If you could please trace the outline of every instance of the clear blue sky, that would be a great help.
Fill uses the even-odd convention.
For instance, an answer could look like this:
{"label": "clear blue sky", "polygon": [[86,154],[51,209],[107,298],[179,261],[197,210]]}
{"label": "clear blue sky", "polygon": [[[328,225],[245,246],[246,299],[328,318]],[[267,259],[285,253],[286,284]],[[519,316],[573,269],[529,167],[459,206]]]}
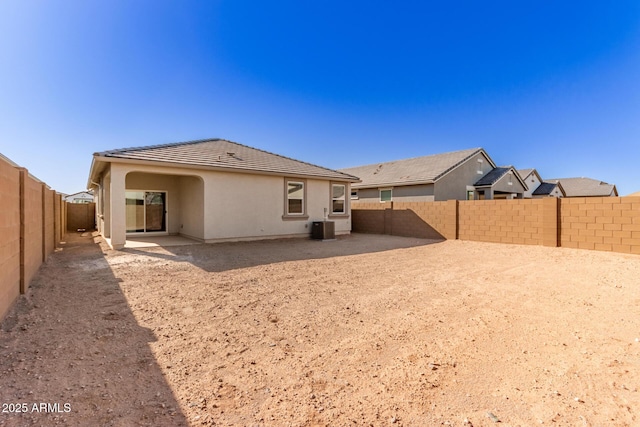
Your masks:
{"label": "clear blue sky", "polygon": [[608,2],[583,1],[405,2],[373,1],[297,1],[27,0],[0,0],[0,151],[60,192],[71,193],[84,189],[94,151],[215,137],[223,138],[331,168],[339,168],[482,146],[498,164],[537,168],[543,178],[587,176],[617,184],[621,196],[640,190],[640,4],[637,0]]}

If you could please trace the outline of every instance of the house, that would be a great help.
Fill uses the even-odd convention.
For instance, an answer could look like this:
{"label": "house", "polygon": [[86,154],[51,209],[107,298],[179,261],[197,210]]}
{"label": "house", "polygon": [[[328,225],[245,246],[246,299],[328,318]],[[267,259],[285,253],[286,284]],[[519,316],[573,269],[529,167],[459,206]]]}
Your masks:
{"label": "house", "polygon": [[591,178],[579,177],[581,178],[565,178],[549,179],[544,181],[551,183],[559,183],[562,187],[565,193],[566,197],[617,197],[618,193],[615,185]]}
{"label": "house", "polygon": [[97,200],[97,228],[113,249],[123,248],[128,236],[163,235],[180,235],[204,242],[248,240],[311,235],[311,221],[321,221],[327,218],[334,222],[335,234],[349,234],[351,229],[350,201],[348,196],[351,184],[359,180],[354,176],[222,139],[201,140],[99,152],[94,154],[87,186],[93,190]]}
{"label": "house", "polygon": [[562,186],[559,182],[553,182],[543,181],[536,169],[530,168],[532,169],[521,169],[517,171],[520,176],[529,189],[524,193],[523,198],[529,198],[556,197],[565,197],[566,195]]}
{"label": "house", "polygon": [[567,197],[567,194],[562,186],[559,182],[552,182],[542,181],[535,190],[531,194],[532,199],[540,199],[544,197]]}
{"label": "house", "polygon": [[480,179],[474,184],[475,190],[475,200],[508,199],[522,199],[525,192],[529,189],[513,166],[504,166],[502,167],[496,167]]}
{"label": "house", "polygon": [[82,204],[87,203],[93,203],[94,199],[93,193],[89,191],[82,191],[69,195],[65,196],[64,199],[67,203],[78,203]]}
{"label": "house", "polygon": [[[464,150],[420,157],[342,169],[340,171],[360,178],[361,182],[352,184],[351,198],[354,202],[421,201],[440,201],[454,199],[460,200],[485,198],[490,200],[494,194],[507,194],[509,198],[522,193],[526,187],[516,175],[511,175],[512,182],[518,181],[518,185],[509,188],[515,191],[508,193],[503,193],[501,187],[503,181],[499,179],[494,182],[475,188],[480,179],[496,169],[495,163],[481,147]],[[513,168],[509,169],[513,174]]]}

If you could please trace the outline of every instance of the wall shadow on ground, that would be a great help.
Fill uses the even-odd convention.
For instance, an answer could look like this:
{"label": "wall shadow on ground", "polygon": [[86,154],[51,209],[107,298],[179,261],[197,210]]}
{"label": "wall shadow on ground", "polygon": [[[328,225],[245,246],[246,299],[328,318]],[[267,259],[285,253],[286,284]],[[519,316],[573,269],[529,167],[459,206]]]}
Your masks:
{"label": "wall shadow on ground", "polygon": [[[29,412],[20,414],[0,414],[4,426],[43,425],[85,426],[90,425],[134,425],[179,426],[187,425],[186,419],[149,346],[156,338],[152,331],[138,324],[99,245],[95,244],[91,233],[68,233],[64,250],[56,252],[41,268],[31,284],[31,292],[19,299],[2,323],[0,331],[0,370],[2,377],[0,391],[0,402],[28,404]],[[57,413],[32,412],[32,403],[57,404]],[[64,412],[64,403],[70,404],[70,412]]]}
{"label": "wall shadow on ground", "polygon": [[349,256],[408,248],[433,244],[442,242],[439,240],[433,240],[392,236],[380,236],[365,234],[353,234],[343,236],[331,241],[324,241],[301,238],[295,238],[226,243],[202,244],[198,245],[140,249],[123,249],[121,252],[174,261],[188,262],[208,272],[219,272],[284,262]]}

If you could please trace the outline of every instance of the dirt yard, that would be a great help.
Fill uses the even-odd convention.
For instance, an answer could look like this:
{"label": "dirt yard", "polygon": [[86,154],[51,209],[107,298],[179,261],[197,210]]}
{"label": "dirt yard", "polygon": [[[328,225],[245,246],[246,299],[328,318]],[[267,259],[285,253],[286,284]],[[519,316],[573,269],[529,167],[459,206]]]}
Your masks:
{"label": "dirt yard", "polygon": [[43,266],[28,295],[20,300],[2,323],[0,342],[0,382],[1,426],[39,425],[100,426],[493,426],[631,426],[640,424],[640,256],[566,249],[453,241],[439,242],[386,236],[354,235],[331,242],[289,240],[112,251],[99,239],[87,234],[68,236],[66,245]]}

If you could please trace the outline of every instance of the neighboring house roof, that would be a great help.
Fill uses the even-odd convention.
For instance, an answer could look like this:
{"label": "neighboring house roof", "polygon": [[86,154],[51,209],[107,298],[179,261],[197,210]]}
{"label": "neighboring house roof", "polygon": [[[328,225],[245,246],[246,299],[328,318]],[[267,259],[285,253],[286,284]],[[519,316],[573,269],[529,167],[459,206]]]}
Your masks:
{"label": "neighboring house roof", "polygon": [[537,196],[547,196],[551,194],[557,187],[563,195],[563,196],[567,196],[560,182],[549,182],[543,181],[532,193],[532,195]]}
{"label": "neighboring house roof", "polygon": [[[205,139],[192,141],[142,147],[126,148],[94,153],[94,161],[99,160],[105,162],[123,160],[141,162],[166,163],[167,165],[197,167],[204,169],[225,169],[229,170],[298,176],[316,177],[355,182],[359,180],[357,177],[341,172],[308,163],[222,139]],[[95,178],[93,172],[93,164],[90,180]]]}
{"label": "neighboring house roof", "polygon": [[340,169],[342,172],[359,177],[362,182],[351,186],[355,188],[359,188],[401,185],[411,185],[432,183],[472,157],[481,152],[485,155],[491,165],[495,167],[492,161],[481,147],[464,150],[420,157],[373,164],[355,167]]}
{"label": "neighboring house roof", "polygon": [[640,191],[633,193],[627,195],[626,197],[640,197]]}
{"label": "neighboring house roof", "polygon": [[523,179],[515,169],[513,166],[504,166],[500,167],[497,167],[485,175],[473,185],[479,187],[490,186],[494,184],[506,174],[511,171],[514,177],[519,180],[523,187],[523,188],[528,189],[527,185],[524,183]]}
{"label": "neighboring house roof", "polygon": [[578,197],[601,196],[617,196],[618,194],[615,185],[591,178],[579,177],[581,178],[564,178],[548,179],[544,181],[553,183],[560,182],[566,194],[566,197]]}
{"label": "neighboring house roof", "polygon": [[517,172],[519,174],[523,181],[527,181],[526,180],[531,174],[535,174],[540,182],[542,179],[539,174],[535,168],[529,168],[527,169],[518,169]]}
{"label": "neighboring house roof", "polygon": [[80,195],[87,195],[91,197],[93,197],[93,192],[91,191],[82,191],[78,192],[75,193],[71,194],[70,194],[64,197],[70,197]]}

